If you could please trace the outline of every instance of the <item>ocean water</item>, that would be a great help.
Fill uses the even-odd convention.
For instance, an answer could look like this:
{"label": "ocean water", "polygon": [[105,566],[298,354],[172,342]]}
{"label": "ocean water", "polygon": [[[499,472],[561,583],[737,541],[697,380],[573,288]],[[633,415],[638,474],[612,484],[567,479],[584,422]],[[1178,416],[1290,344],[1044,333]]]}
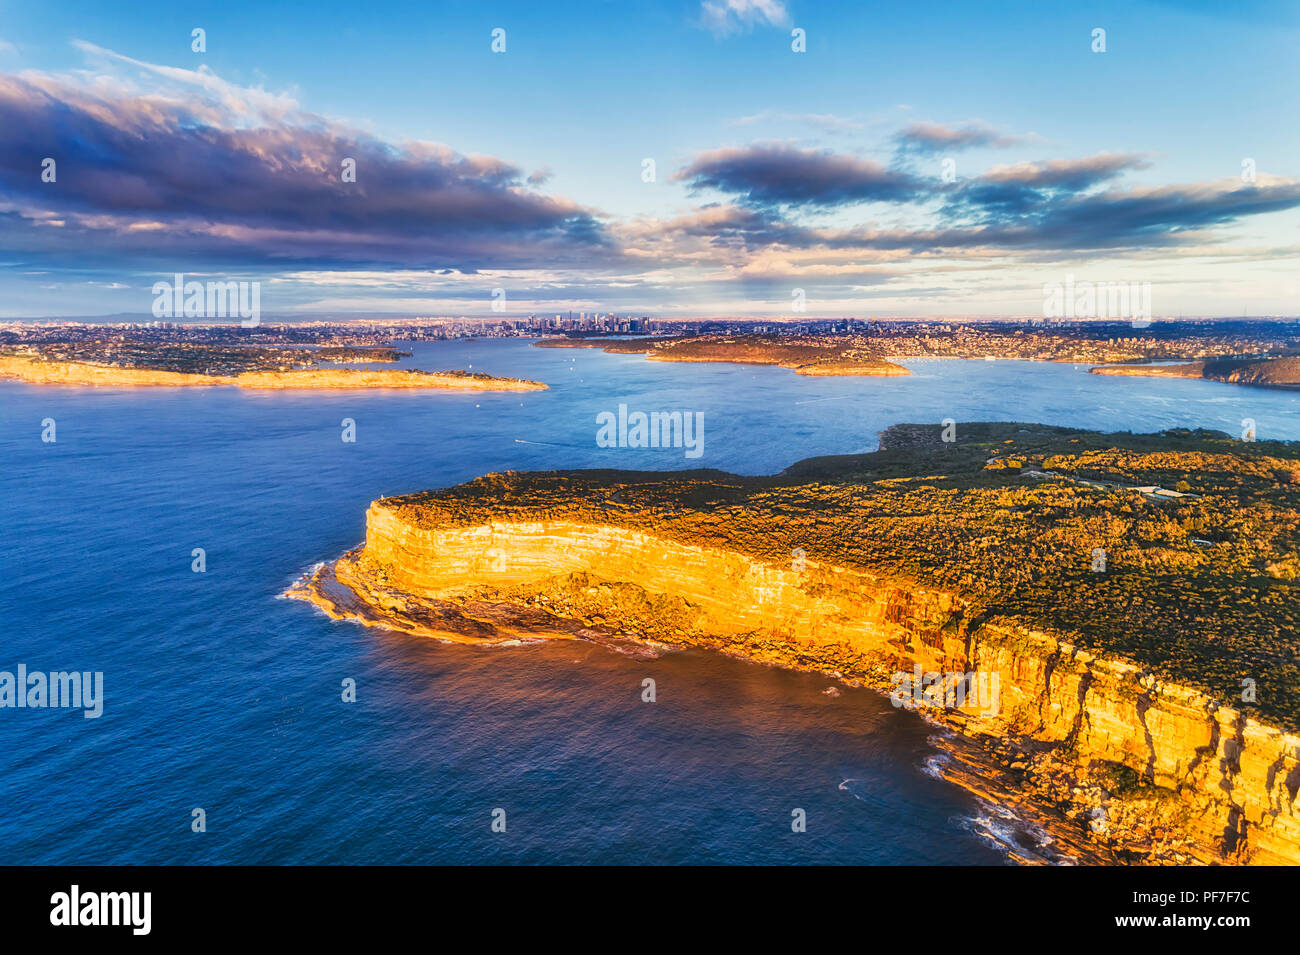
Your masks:
{"label": "ocean water", "polygon": [[[61,709],[0,709],[0,864],[289,863],[789,863],[1000,864],[1008,858],[987,824],[989,808],[926,770],[936,757],[932,727],[872,692],[708,653],[567,642],[484,648],[449,645],[331,621],[306,604],[277,597],[304,569],[361,541],[366,504],[377,496],[453,484],[489,471],[584,467],[673,469],[705,466],[752,474],[773,472],[805,456],[873,450],[878,430],[900,421],[1013,419],[1127,431],[1198,425],[1239,433],[1243,417],[1254,419],[1259,438],[1300,438],[1300,395],[1204,382],[1088,376],[1085,367],[1016,362],[913,361],[908,379],[815,379],[776,368],[658,363],[591,350],[539,349],[517,340],[414,344],[410,368],[463,368],[548,381],[549,392],[458,395],[432,392],[260,393],[229,389],[74,389],[0,383],[0,621],[0,669],[102,671],[106,695],[100,719]],[[630,410],[704,412],[704,454],[596,447],[596,415],[624,403]],[[656,680],[657,703],[640,702],[644,678]],[[356,680],[358,702],[341,702],[341,682]],[[206,550],[206,573],[191,571],[192,549]],[[205,810],[207,832],[190,831],[193,809]],[[341,441],[342,419],[355,421],[356,443]],[[791,832],[793,810],[805,810],[807,832]],[[45,418],[55,420],[56,442],[40,440]],[[495,809],[505,810],[506,832],[491,831]]]}

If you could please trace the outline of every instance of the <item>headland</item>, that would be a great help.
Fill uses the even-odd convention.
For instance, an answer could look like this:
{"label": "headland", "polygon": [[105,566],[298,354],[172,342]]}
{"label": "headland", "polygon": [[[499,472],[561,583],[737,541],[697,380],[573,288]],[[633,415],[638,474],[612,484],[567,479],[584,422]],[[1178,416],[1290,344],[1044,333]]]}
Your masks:
{"label": "headland", "polygon": [[974,674],[999,686],[996,706],[970,707],[941,693],[923,710],[975,746],[955,781],[1018,803],[1110,861],[1141,863],[1300,863],[1300,669],[1300,446],[1281,442],[1244,442],[1210,431],[1108,434],[1020,423],[970,423],[946,442],[938,425],[900,425],[885,431],[877,453],[805,460],[769,477],[742,477],[717,471],[653,472],[593,471],[491,474],[455,488],[384,498],[369,506],[365,544],[300,580],[288,595],[309,600],[333,616],[420,635],[478,643],[536,636],[596,639],[612,636],[710,648],[896,693],[900,674]]}

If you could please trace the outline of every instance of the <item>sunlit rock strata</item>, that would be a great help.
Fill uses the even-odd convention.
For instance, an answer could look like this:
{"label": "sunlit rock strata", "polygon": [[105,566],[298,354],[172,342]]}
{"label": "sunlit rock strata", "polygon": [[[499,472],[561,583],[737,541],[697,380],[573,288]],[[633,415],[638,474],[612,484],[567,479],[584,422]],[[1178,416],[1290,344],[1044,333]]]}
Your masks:
{"label": "sunlit rock strata", "polygon": [[[976,672],[996,676],[1001,694],[996,714],[950,708],[930,712],[980,743],[1004,790],[1058,819],[1060,826],[1121,862],[1300,863],[1300,738],[1193,684],[1172,679],[1125,655],[1087,648],[1053,628],[993,611],[969,592],[827,556],[853,549],[822,546],[803,529],[805,547],[789,548],[772,528],[792,524],[793,488],[812,489],[833,501],[832,487],[799,479],[740,479],[710,471],[657,476],[614,471],[542,475],[496,475],[452,490],[376,500],[368,511],[365,544],[297,584],[290,595],[310,600],[334,616],[421,635],[475,642],[542,636],[566,638],[614,635],[706,647],[888,690],[899,671]],[[812,520],[828,536],[836,533],[832,508]],[[746,486],[747,494],[718,493],[726,478]],[[766,521],[752,510],[760,486]]]}

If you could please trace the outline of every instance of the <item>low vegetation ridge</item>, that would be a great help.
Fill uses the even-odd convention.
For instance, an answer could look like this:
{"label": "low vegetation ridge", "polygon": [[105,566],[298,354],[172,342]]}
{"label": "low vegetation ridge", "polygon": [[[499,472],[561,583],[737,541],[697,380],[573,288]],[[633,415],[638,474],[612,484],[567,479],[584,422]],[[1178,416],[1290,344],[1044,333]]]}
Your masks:
{"label": "low vegetation ridge", "polygon": [[804,460],[773,477],[742,477],[715,471],[663,472],[594,471],[493,474],[457,487],[387,499],[406,521],[427,526],[550,519],[642,529],[700,546],[731,549],[776,564],[788,564],[797,549],[818,562],[853,567],[963,594],[981,617],[1051,628],[1083,647],[1121,657],[1291,731],[1300,727],[1300,445],[1293,442],[1245,442],[1219,432],[1176,430],[1153,434],[1108,434],[1021,423],[957,424],[954,442],[944,442],[938,425],[899,425],[885,431],[879,452]]}
{"label": "low vegetation ridge", "polygon": [[538,347],[601,347],[605,352],[619,354],[645,354],[649,360],[684,362],[713,362],[780,365],[805,375],[901,376],[911,374],[907,368],[885,359],[864,343],[855,339],[764,335],[690,336],[653,339],[598,340],[588,339],[547,339],[536,343]]}
{"label": "low vegetation ridge", "polygon": [[1132,363],[1101,366],[1089,369],[1094,375],[1196,378],[1227,383],[1300,390],[1300,358],[1294,355],[1267,359],[1218,358],[1185,363],[1165,364]]}

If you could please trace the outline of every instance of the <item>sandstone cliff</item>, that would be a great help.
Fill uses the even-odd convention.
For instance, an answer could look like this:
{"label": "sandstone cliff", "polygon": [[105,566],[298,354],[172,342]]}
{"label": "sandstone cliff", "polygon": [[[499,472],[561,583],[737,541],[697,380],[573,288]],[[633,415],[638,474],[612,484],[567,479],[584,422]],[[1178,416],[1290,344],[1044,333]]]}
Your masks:
{"label": "sandstone cliff", "polygon": [[[806,562],[802,571],[764,564],[735,553],[686,545],[627,529],[552,521],[425,528],[404,521],[399,508],[377,501],[368,512],[366,545],[360,553],[341,562],[341,573],[372,614],[365,622],[460,640],[582,634],[562,621],[722,649],[765,661],[826,671],[885,687],[891,674],[921,665],[925,670],[998,673],[1002,701],[997,717],[952,713],[967,733],[1024,736],[1050,745],[1034,768],[1063,775],[1057,790],[1072,783],[1069,764],[1099,763],[1110,778],[1117,763],[1153,785],[1141,792],[1110,792],[1078,808],[1104,811],[1097,833],[1139,860],[1179,854],[1201,862],[1300,863],[1300,738],[1259,723],[1195,690],[1152,679],[1132,664],[1096,657],[1048,633],[980,622],[966,616],[970,606],[951,594],[895,584],[851,569]],[[551,620],[503,619],[500,600],[509,598]],[[342,617],[359,614],[318,594],[316,599]]]}
{"label": "sandstone cliff", "polygon": [[0,378],[14,378],[28,383],[85,386],[110,386],[117,387],[158,386],[171,387],[201,385],[208,386],[234,383],[229,379],[208,375],[140,368],[124,368],[80,362],[47,362],[19,356],[0,355]]}
{"label": "sandstone cliff", "polygon": [[[890,550],[880,550],[888,526],[853,524],[844,538],[840,512],[892,512],[924,500],[939,519],[933,533],[944,541],[964,534],[942,511],[947,498],[957,514],[983,506],[980,487],[949,495],[931,486],[921,498],[892,494],[901,478],[866,481],[863,474],[900,456],[917,463],[914,440],[905,451],[805,462],[774,478],[750,479],[704,471],[664,474],[589,472],[492,476],[457,488],[377,501],[369,507],[365,545],[315,573],[292,592],[337,616],[422,635],[472,641],[530,636],[591,637],[608,634],[707,647],[889,690],[894,676],[914,670],[996,675],[1001,695],[996,711],[942,705],[932,712],[980,744],[986,768],[997,772],[1001,798],[1023,800],[1119,862],[1300,863],[1300,737],[1206,687],[1247,660],[1202,661],[1203,646],[1181,659],[1191,630],[1154,633],[1136,607],[1118,606],[1107,630],[1122,616],[1142,621],[1130,655],[1087,636],[1030,619],[1040,602],[1013,605],[998,597],[992,582],[973,588],[928,580],[902,558],[928,525],[908,524]],[[1128,499],[1061,484],[1036,512],[1064,511],[1066,504],[1131,509]],[[1270,475],[1280,460],[1253,446],[1240,459],[1214,458],[1209,467]],[[1101,455],[1075,444],[1114,438],[1046,428],[1036,437],[1047,450],[1068,444],[1097,466]],[[990,544],[976,530],[970,552],[952,552],[952,582],[967,578]],[[1023,563],[1007,521],[1028,521],[1028,511],[1012,506],[992,513],[1014,562]],[[1275,602],[1273,629],[1295,607],[1290,582],[1261,582]],[[989,479],[1020,487],[1012,501],[1035,500],[1039,479],[998,473]],[[1161,526],[1190,503],[1138,504]],[[1222,630],[1233,609],[1208,630],[1204,646],[1229,654]],[[1128,467],[1157,467],[1151,456],[1112,448]],[[959,447],[919,460],[959,470]],[[1225,446],[1224,437],[1193,435],[1159,440]],[[1150,567],[1137,589],[1168,586]],[[1279,653],[1276,640],[1239,653]],[[1037,543],[1045,531],[1026,522],[1025,539]],[[1009,589],[1029,593],[1036,583],[1025,577]],[[1026,433],[1012,424],[983,436]],[[972,442],[968,452],[983,462],[983,442]],[[922,426],[906,426],[899,435],[920,435]]]}

